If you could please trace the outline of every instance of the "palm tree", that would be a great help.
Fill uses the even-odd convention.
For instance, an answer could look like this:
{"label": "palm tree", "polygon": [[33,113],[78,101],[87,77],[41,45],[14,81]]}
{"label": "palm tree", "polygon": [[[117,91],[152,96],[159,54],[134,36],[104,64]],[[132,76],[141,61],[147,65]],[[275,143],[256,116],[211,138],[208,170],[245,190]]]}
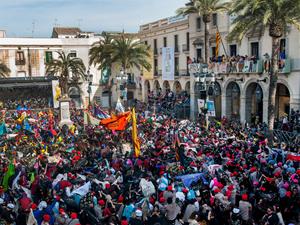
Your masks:
{"label": "palm tree", "polygon": [[[111,70],[112,64],[112,42],[113,40],[111,35],[105,32],[102,33],[102,38],[98,41],[94,43],[89,51],[89,64],[97,67],[98,70],[102,70],[106,69],[109,70],[109,75]],[[112,104],[111,101],[111,92],[112,84],[111,77],[109,77],[108,84],[107,84],[109,95],[109,108],[111,109]]]}
{"label": "palm tree", "polygon": [[237,15],[233,22],[233,28],[228,37],[228,41],[235,40],[241,41],[245,34],[259,26],[263,26],[263,29],[268,29],[268,33],[272,40],[272,51],[270,71],[269,78],[270,76],[268,103],[268,118],[269,138],[272,145],[273,139],[273,134],[275,115],[275,103],[276,91],[278,76],[278,63],[280,40],[287,30],[288,25],[294,25],[300,30],[300,0],[234,0],[230,14]]}
{"label": "palm tree", "polygon": [[11,71],[10,70],[5,64],[0,62],[0,78],[5,78],[9,75]]}
{"label": "palm tree", "polygon": [[49,76],[58,76],[59,78],[59,84],[62,91],[62,96],[68,96],[68,82],[72,79],[77,82],[80,78],[85,79],[85,75],[86,69],[82,59],[75,57],[71,57],[73,56],[69,53],[67,56],[64,52],[57,52],[59,56],[58,59],[55,59],[51,61],[52,62],[46,64],[46,74]]}
{"label": "palm tree", "polygon": [[187,6],[178,9],[176,12],[179,15],[188,15],[193,13],[197,13],[200,16],[202,16],[202,19],[205,25],[204,28],[204,34],[205,54],[205,63],[209,63],[209,34],[210,36],[209,29],[209,22],[210,24],[212,18],[212,14],[215,13],[227,10],[231,4],[222,0],[189,0],[191,1],[185,5]]}
{"label": "palm tree", "polygon": [[[127,35],[124,32],[121,34],[113,37],[106,33],[103,34],[103,38],[97,42],[95,42],[89,52],[90,60],[90,65],[98,66],[98,69],[111,68],[114,63],[121,66],[125,75],[127,70],[135,67],[139,69],[144,68],[149,71],[151,69],[151,65],[148,61],[150,55],[149,51],[150,47],[146,45],[139,41],[134,40],[133,38]],[[110,110],[111,108],[111,92],[112,84],[110,81],[109,86],[109,98]]]}
{"label": "palm tree", "polygon": [[130,36],[126,36],[123,31],[123,33],[115,39],[112,43],[112,59],[113,61],[121,66],[124,73],[125,75],[127,70],[135,67],[139,69],[145,68],[148,71],[152,70],[151,69],[151,65],[148,60],[150,56],[150,47],[139,41],[135,40],[131,37]]}

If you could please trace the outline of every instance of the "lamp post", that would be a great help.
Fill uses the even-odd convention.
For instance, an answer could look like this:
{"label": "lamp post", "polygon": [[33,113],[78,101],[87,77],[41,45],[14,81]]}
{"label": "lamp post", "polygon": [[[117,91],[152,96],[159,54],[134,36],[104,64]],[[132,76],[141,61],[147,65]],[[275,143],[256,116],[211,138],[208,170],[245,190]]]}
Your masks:
{"label": "lamp post", "polygon": [[87,74],[85,76],[87,82],[88,80],[88,89],[87,91],[89,95],[89,107],[91,104],[91,100],[90,98],[92,90],[91,89],[93,80],[93,76],[94,75],[90,74],[90,70],[88,68]]}
{"label": "lamp post", "polygon": [[[121,69],[120,72],[121,73],[117,75],[116,78],[118,85],[117,83],[117,88],[119,85],[118,91],[119,89],[118,93],[118,97],[119,99],[121,95],[121,91],[125,90],[126,92],[126,88],[123,86],[126,82],[128,78],[123,69]],[[127,96],[127,91],[126,94]]]}
{"label": "lamp post", "polygon": [[207,103],[209,99],[209,95],[213,95],[214,94],[215,84],[216,79],[214,73],[208,73],[207,67],[203,66],[202,71],[202,73],[200,73],[199,77],[196,78],[196,81],[199,82],[199,90],[197,91],[204,91],[206,96],[205,103],[206,106],[204,111],[206,123],[206,129],[208,129],[208,122]]}

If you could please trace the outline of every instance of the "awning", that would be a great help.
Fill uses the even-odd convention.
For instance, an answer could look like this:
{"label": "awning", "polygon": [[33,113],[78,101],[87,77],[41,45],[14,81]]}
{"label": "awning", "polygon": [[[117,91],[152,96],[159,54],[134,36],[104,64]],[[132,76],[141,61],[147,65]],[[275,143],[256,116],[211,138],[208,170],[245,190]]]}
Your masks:
{"label": "awning", "polygon": [[53,85],[49,82],[33,82],[31,83],[12,83],[0,84],[0,88],[2,89],[19,88],[37,87],[45,87]]}

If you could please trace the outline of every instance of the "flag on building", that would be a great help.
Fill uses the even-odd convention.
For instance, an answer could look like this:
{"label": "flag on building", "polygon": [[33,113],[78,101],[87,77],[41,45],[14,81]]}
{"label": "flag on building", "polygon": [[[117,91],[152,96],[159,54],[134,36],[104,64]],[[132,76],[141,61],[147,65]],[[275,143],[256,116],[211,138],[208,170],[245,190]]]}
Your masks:
{"label": "flag on building", "polygon": [[128,123],[130,119],[131,113],[132,112],[126,112],[118,115],[113,115],[109,118],[101,120],[100,123],[102,125],[108,129],[110,130],[117,131],[123,131],[125,130]]}
{"label": "flag on building", "polygon": [[132,112],[132,138],[134,149],[134,151],[135,157],[139,157],[140,153],[140,143],[138,137],[137,124],[135,110],[133,107]]}
{"label": "flag on building", "polygon": [[220,33],[217,31],[216,36],[216,46],[215,53],[216,57],[219,56],[219,46],[221,39]]}

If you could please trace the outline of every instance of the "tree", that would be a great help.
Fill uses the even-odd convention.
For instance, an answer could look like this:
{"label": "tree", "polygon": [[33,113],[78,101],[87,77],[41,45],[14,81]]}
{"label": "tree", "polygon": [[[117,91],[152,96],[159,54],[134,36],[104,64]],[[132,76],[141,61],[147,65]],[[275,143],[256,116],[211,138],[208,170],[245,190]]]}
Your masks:
{"label": "tree", "polygon": [[[146,45],[139,41],[135,40],[131,37],[127,35],[123,32],[122,34],[114,36],[113,37],[106,33],[103,34],[103,38],[97,42],[95,42],[89,52],[90,60],[90,65],[98,66],[98,69],[101,70],[105,68],[111,68],[114,63],[121,66],[125,75],[128,69],[135,67],[139,69],[144,68],[149,71],[151,69],[151,65],[148,61],[150,55],[149,51],[150,47]],[[112,84],[109,84],[109,92],[111,93]],[[111,95],[110,98],[110,109],[111,107]]]}
{"label": "tree", "polygon": [[[89,51],[89,64],[97,67],[98,70],[102,70],[107,69],[111,71],[112,63],[113,63],[112,58],[112,40],[113,42],[112,36],[105,32],[102,33],[102,38],[98,41],[94,43]],[[109,101],[109,108],[111,109],[112,105],[111,100],[111,92],[112,84],[111,77],[109,77],[108,81]]]}
{"label": "tree", "polygon": [[62,96],[68,96],[68,83],[71,79],[74,81],[78,81],[80,78],[85,79],[85,75],[86,69],[82,59],[75,57],[71,57],[73,56],[69,53],[67,56],[64,52],[57,52],[59,56],[58,55],[58,59],[55,59],[50,62],[46,64],[46,74],[49,76],[57,76],[59,79],[59,84],[62,91]]}
{"label": "tree", "polygon": [[268,28],[268,33],[272,40],[272,50],[271,63],[269,75],[270,80],[269,85],[268,108],[268,116],[269,140],[272,145],[273,139],[273,134],[275,115],[275,102],[278,74],[278,61],[279,55],[280,39],[287,31],[288,25],[294,25],[300,30],[300,0],[234,0],[230,14],[237,15],[233,22],[233,28],[228,37],[228,41],[235,40],[241,41],[246,33],[261,25],[264,30]]}
{"label": "tree", "polygon": [[222,0],[189,0],[191,1],[185,5],[187,6],[178,9],[176,12],[179,15],[188,15],[193,13],[197,13],[200,16],[202,16],[202,19],[205,25],[204,28],[204,34],[205,54],[205,63],[209,63],[209,34],[210,36],[209,29],[209,22],[210,24],[212,18],[212,14],[215,13],[228,10],[231,3],[225,2]]}
{"label": "tree", "polygon": [[5,64],[0,62],[0,78],[5,78],[9,76],[7,75],[9,75],[11,71],[10,70]]}

